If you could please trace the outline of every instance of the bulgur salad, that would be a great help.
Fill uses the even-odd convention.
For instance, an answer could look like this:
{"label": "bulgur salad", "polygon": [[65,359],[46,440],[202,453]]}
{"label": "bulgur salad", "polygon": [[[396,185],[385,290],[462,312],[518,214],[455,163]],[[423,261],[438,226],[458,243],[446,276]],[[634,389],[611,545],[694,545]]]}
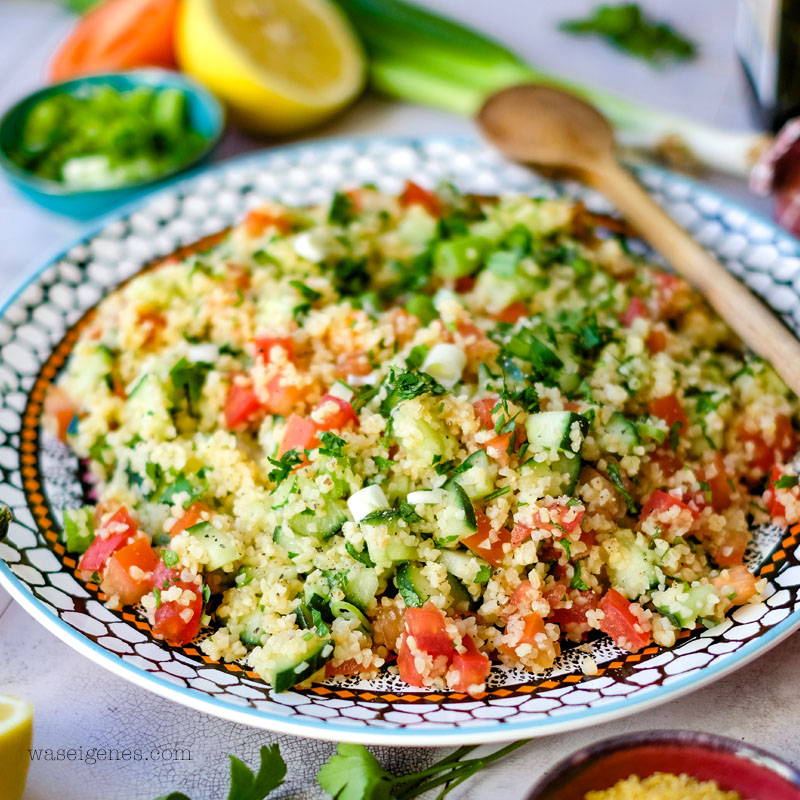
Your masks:
{"label": "bulgur salad", "polygon": [[[211,659],[241,660],[278,691],[328,676],[371,677],[390,669],[409,684],[481,694],[493,662],[537,674],[551,667],[564,646],[606,633],[626,652],[673,644],[681,630],[717,625],[731,607],[756,600],[764,585],[742,564],[753,522],[800,520],[798,477],[786,464],[795,451],[798,402],[768,364],[743,350],[734,335],[683,280],[649,264],[631,249],[619,224],[568,199],[474,198],[445,185],[436,194],[409,182],[399,198],[367,187],[338,194],[327,204],[298,210],[269,202],[204,249],[165,258],[104,299],[83,328],[64,373],[46,397],[46,422],[84,459],[97,493],[97,504],[64,512],[63,540],[85,578],[98,582],[110,607],[140,604],[156,636],[177,647],[194,640]],[[594,675],[598,666],[584,654],[583,671]]]}

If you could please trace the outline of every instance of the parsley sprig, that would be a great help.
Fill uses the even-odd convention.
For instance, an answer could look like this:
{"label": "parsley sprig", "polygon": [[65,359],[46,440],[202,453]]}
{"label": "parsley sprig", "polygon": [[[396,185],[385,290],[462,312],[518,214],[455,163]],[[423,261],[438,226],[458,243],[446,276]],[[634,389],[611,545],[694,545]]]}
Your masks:
{"label": "parsley sprig", "polygon": [[271,457],[267,460],[275,467],[268,473],[268,479],[276,484],[276,489],[289,475],[295,467],[303,462],[303,455],[295,449],[292,449],[283,454],[278,460]]}

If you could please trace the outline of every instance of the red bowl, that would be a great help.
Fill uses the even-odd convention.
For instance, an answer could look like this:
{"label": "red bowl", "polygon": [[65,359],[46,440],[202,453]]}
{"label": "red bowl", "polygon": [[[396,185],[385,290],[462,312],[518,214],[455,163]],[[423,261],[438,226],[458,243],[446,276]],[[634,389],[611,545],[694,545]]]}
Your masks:
{"label": "red bowl", "polygon": [[609,788],[621,780],[635,775],[643,779],[657,771],[678,774],[684,773],[701,781],[713,780],[724,790],[737,792],[746,800],[800,800],[800,771],[765,751],[734,740],[702,732],[661,730],[637,733],[605,740],[572,754],[549,771],[527,796],[527,800],[584,800],[587,791]]}

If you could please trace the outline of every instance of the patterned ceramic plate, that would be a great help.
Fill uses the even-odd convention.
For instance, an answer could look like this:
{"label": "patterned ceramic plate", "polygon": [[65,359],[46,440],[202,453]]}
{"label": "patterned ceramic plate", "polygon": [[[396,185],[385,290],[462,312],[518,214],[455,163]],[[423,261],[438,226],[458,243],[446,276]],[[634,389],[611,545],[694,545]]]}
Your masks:
{"label": "patterned ceramic plate", "polygon": [[[166,189],[104,223],[37,273],[0,313],[0,501],[10,505],[16,518],[0,548],[0,579],[14,598],[51,631],[93,660],[161,696],[245,724],[312,737],[391,744],[438,745],[496,741],[540,735],[588,725],[644,709],[713,680],[766,651],[800,625],[800,525],[790,533],[770,526],[758,530],[748,559],[769,581],[764,603],[742,607],[720,626],[686,635],[669,651],[654,646],[634,655],[619,652],[606,638],[593,643],[600,674],[586,678],[578,667],[578,652],[567,650],[548,674],[535,676],[509,669],[495,669],[482,700],[455,693],[411,689],[389,673],[369,682],[356,679],[277,694],[241,665],[214,663],[193,646],[173,649],[154,639],[146,622],[130,611],[106,610],[97,586],[81,581],[58,539],[61,509],[82,504],[77,461],[66,448],[43,432],[40,425],[44,393],[64,364],[86,317],[98,300],[147,262],[227,226],[265,198],[274,197],[292,205],[322,201],[343,184],[376,183],[383,191],[398,192],[407,177],[430,185],[446,178],[475,193],[490,194],[512,191],[551,195],[562,192],[580,196],[595,209],[609,211],[599,198],[575,186],[548,184],[471,140],[434,138],[418,140],[345,140],[288,148],[228,162]],[[795,330],[800,330],[800,243],[689,179],[647,169],[640,174],[647,186],[681,224],[774,307]]]}

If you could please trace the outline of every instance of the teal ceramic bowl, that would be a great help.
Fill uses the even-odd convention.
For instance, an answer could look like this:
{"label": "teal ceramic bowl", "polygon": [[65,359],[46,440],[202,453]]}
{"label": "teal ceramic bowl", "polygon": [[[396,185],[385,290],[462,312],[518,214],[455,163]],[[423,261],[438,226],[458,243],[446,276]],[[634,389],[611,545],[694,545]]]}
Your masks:
{"label": "teal ceramic bowl", "polygon": [[[221,138],[224,129],[225,117],[223,108],[212,94],[195,82],[176,72],[158,69],[145,69],[133,71],[92,75],[49,86],[27,96],[10,108],[0,119],[0,166],[11,184],[28,197],[49,210],[79,219],[88,219],[109,211],[182,172],[189,170],[208,159]],[[35,105],[42,100],[55,95],[74,92],[81,86],[92,85],[109,85],[120,92],[143,86],[162,89],[173,88],[182,91],[186,97],[190,124],[205,140],[204,146],[195,156],[183,163],[169,168],[157,177],[117,187],[96,190],[70,189],[60,182],[40,177],[16,164],[10,159],[9,154],[21,135],[25,119]]]}

